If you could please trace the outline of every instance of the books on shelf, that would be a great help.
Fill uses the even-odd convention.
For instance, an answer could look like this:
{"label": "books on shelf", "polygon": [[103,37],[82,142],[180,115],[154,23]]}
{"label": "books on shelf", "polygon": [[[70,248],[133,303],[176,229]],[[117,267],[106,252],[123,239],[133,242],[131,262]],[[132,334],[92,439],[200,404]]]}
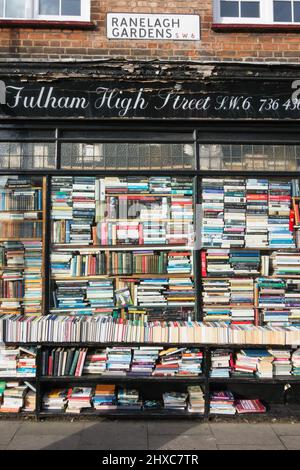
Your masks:
{"label": "books on shelf", "polygon": [[202,277],[228,277],[250,275],[257,275],[261,272],[259,271],[261,259],[259,251],[238,251],[226,249],[219,250],[217,249],[209,249],[202,252]]}
{"label": "books on shelf", "polygon": [[117,397],[117,405],[119,409],[128,410],[140,410],[142,407],[142,402],[140,398],[140,394],[138,390],[136,389],[124,387],[119,387]]}
{"label": "books on shelf", "polygon": [[210,400],[210,413],[213,414],[232,415],[236,413],[236,409],[234,405],[234,401],[235,401],[233,393],[230,391],[215,391],[211,393]]}
{"label": "books on shelf", "polygon": [[0,211],[18,211],[22,212],[31,211],[42,211],[42,189],[36,185],[31,178],[26,179],[25,177],[8,177],[0,186]]}
{"label": "books on shelf", "polygon": [[211,358],[210,377],[215,378],[230,378],[231,367],[233,363],[232,358],[232,352],[228,350],[222,349],[217,349],[212,351]]}
{"label": "books on shelf", "polygon": [[269,352],[273,357],[273,375],[274,377],[281,376],[287,376],[291,375],[291,366],[292,368],[291,359],[291,352],[290,350],[286,350],[278,349],[280,350],[271,349],[273,350],[269,350]]}
{"label": "books on shelf", "polygon": [[76,413],[78,414],[87,409],[92,408],[91,398],[92,398],[92,387],[73,387],[68,390],[67,399],[67,404],[66,413]]}
{"label": "books on shelf", "polygon": [[[4,387],[2,395],[2,400],[0,397],[0,413],[18,413],[24,411],[25,402],[25,398],[28,391],[27,385],[21,384],[18,382],[4,382]],[[26,404],[27,411],[33,411],[28,409],[28,404]],[[32,402],[31,405],[32,408]]]}
{"label": "books on shelf", "polygon": [[17,348],[4,346],[0,348],[0,377],[36,377],[36,348],[23,348],[21,347]]}
{"label": "books on shelf", "polygon": [[189,386],[187,387],[188,397],[188,406],[187,408],[189,413],[197,413],[204,414],[205,410],[205,392],[204,388],[200,385],[192,385],[194,386]]}
{"label": "books on shelf", "polygon": [[106,245],[131,244],[146,245],[184,243],[193,239],[193,181],[187,178],[162,177],[158,178],[140,178],[136,177],[118,178],[113,177],[99,178],[86,176],[82,177],[66,177],[52,177],[52,242],[57,243],[71,243],[81,245]]}
{"label": "books on shelf", "polygon": [[64,411],[67,404],[68,389],[66,388],[57,388],[50,390],[43,395],[42,400],[42,410],[44,411],[55,412],[59,412]]}
{"label": "books on shelf", "polygon": [[159,353],[164,347],[142,347],[140,348],[133,348],[133,355],[132,359],[131,368],[127,375],[136,376],[148,376],[154,375],[153,371],[159,355]]}
{"label": "books on shelf", "polygon": [[254,306],[254,281],[250,278],[245,279],[243,278],[214,279],[204,278],[202,282],[203,290],[203,303],[204,321],[231,321],[254,322],[255,313]]}
{"label": "books on shelf", "polygon": [[99,410],[99,411],[104,410],[113,410],[117,409],[116,386],[113,384],[102,384],[96,386],[94,395],[92,399],[94,409]]}
{"label": "books on shelf", "polygon": [[164,408],[167,410],[173,410],[182,411],[186,410],[187,406],[187,402],[188,394],[186,393],[169,391],[171,392],[167,392],[163,393],[163,398]]}
{"label": "books on shelf", "polygon": [[292,182],[287,180],[244,178],[203,178],[202,183],[202,206],[203,210],[202,233],[202,239],[203,247],[210,248],[231,248],[238,247],[261,248],[295,248],[292,222],[293,218],[292,197]]}
{"label": "books on shelf", "polygon": [[300,348],[298,348],[292,353],[291,357],[292,371],[292,375],[296,376],[300,375]]}
{"label": "books on shelf", "polygon": [[264,413],[266,412],[266,408],[261,401],[262,400],[256,399],[237,399],[235,403],[235,407],[238,414],[253,413]]}
{"label": "books on shelf", "polygon": [[47,350],[43,351],[42,356],[42,375],[51,376],[81,376],[84,368],[85,361],[87,354],[87,348],[55,348],[57,349]]}
{"label": "books on shelf", "polygon": [[90,315],[97,312],[102,313],[101,308],[107,308],[111,309],[114,305],[114,294],[112,281],[108,280],[91,281],[79,280],[55,281],[56,288],[53,292],[54,311],[60,312],[71,313],[86,315],[86,314]]}

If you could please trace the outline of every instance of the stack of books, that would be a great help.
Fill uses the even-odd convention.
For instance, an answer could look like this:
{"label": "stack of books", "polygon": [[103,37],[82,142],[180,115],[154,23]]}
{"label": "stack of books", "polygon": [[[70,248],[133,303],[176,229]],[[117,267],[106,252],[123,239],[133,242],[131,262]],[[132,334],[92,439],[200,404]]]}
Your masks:
{"label": "stack of books", "polygon": [[29,390],[26,394],[24,400],[24,406],[22,410],[22,411],[27,412],[34,412],[36,408],[36,392],[32,390]]}
{"label": "stack of books", "polygon": [[92,374],[101,375],[106,369],[107,354],[106,350],[101,349],[101,350],[90,351],[87,353],[85,362],[83,368],[83,374],[86,375]]}
{"label": "stack of books", "polygon": [[246,197],[247,201],[246,216],[247,221],[246,225],[245,246],[250,248],[255,247],[263,248],[268,246],[268,196],[269,182],[265,179],[254,179],[250,178],[246,180],[246,190],[247,194]]}
{"label": "stack of books", "polygon": [[169,279],[146,279],[140,281],[136,288],[136,303],[134,300],[134,304],[143,307],[150,307],[167,306],[167,300],[164,295],[164,291],[166,290],[169,283]]}
{"label": "stack of books", "polygon": [[243,247],[245,240],[246,218],[246,192],[245,181],[242,179],[230,179],[224,178],[224,230],[222,243],[222,247],[226,248],[235,247]]}
{"label": "stack of books", "polygon": [[95,199],[95,177],[83,176],[85,177],[72,177],[62,176],[62,177],[52,177],[52,210],[51,217],[53,221],[52,226],[52,241],[55,243],[71,243],[81,245],[88,245],[92,243],[92,230],[95,220],[95,210],[96,206]]}
{"label": "stack of books", "polygon": [[115,347],[111,348],[107,348],[107,366],[106,374],[125,375],[130,370],[131,364],[132,355],[131,348],[125,347]]}
{"label": "stack of books", "polygon": [[216,391],[211,393],[210,402],[210,413],[213,414],[232,415],[236,413],[236,408],[235,410],[234,401],[235,403],[234,397],[231,391]]}
{"label": "stack of books", "polygon": [[172,252],[168,252],[167,267],[167,273],[172,274],[180,273],[181,274],[192,274],[193,270],[192,261],[192,255],[190,251],[183,252],[177,251],[170,251]]}
{"label": "stack of books", "polygon": [[182,361],[182,353],[185,348],[170,348],[165,350],[160,351],[159,356],[159,362],[157,363],[153,372],[153,376],[174,376],[178,374],[181,361]]}
{"label": "stack of books", "polygon": [[238,399],[237,401],[236,399],[235,407],[238,414],[253,413],[264,413],[266,412],[266,408],[263,404],[259,399]]}
{"label": "stack of books", "polygon": [[96,308],[106,307],[107,308],[114,307],[114,290],[113,281],[109,280],[103,280],[101,281],[89,281],[88,284],[86,293],[86,297],[94,313]]}
{"label": "stack of books", "polygon": [[299,348],[293,352],[291,357],[292,369],[292,375],[298,376],[299,374],[300,376],[300,348]]}
{"label": "stack of books", "polygon": [[151,376],[155,366],[158,356],[159,352],[164,348],[160,347],[141,347],[139,348],[133,348],[133,355],[132,359],[131,368],[127,375],[138,376]]}
{"label": "stack of books", "polygon": [[0,377],[13,377],[17,375],[17,359],[19,355],[19,349],[12,348],[6,347],[1,347],[0,352]]}
{"label": "stack of books", "polygon": [[100,411],[103,410],[113,410],[117,408],[116,387],[115,385],[106,384],[102,384],[96,386],[93,398],[92,397],[92,402],[95,409]]}
{"label": "stack of books", "polygon": [[24,405],[24,399],[28,388],[27,385],[21,385],[17,382],[7,382],[6,387],[3,393],[3,399],[2,403],[0,407],[0,413],[19,413]]}
{"label": "stack of books", "polygon": [[260,378],[273,378],[273,368],[272,364],[273,360],[273,356],[267,350],[261,349],[244,349],[237,353],[235,363],[233,367],[234,371],[233,376],[248,376],[250,377],[254,375],[258,376]]}
{"label": "stack of books", "polygon": [[217,350],[212,351],[211,360],[211,364],[210,377],[219,378],[229,378],[230,376],[232,361],[232,352],[229,350],[219,349],[215,349]]}
{"label": "stack of books", "polygon": [[194,348],[190,348],[182,351],[181,363],[180,361],[179,366],[178,375],[185,376],[197,376],[201,375],[202,371],[203,352],[198,349]]}
{"label": "stack of books", "polygon": [[269,216],[268,221],[269,243],[269,247],[282,248],[295,248],[295,242],[293,236],[293,227],[290,222],[291,216],[291,191],[292,189],[290,181],[269,181]]}
{"label": "stack of books", "polygon": [[259,274],[260,262],[260,251],[240,251],[225,249],[209,249],[202,252],[202,275],[205,277],[230,277],[242,275],[254,275]]}
{"label": "stack of books", "polygon": [[135,389],[132,389],[120,387],[118,391],[117,399],[118,407],[118,408],[122,409],[131,410],[137,410],[141,409],[142,405],[139,394],[139,391]]}
{"label": "stack of books", "polygon": [[291,276],[291,277],[300,275],[300,256],[298,253],[278,252],[274,251],[271,257],[273,270],[274,270],[274,275],[279,276],[277,277],[284,276]]}
{"label": "stack of books", "polygon": [[[18,356],[17,361],[16,375],[21,377],[35,377],[36,375],[36,348],[28,348],[20,347]],[[1,352],[0,350],[0,354],[1,356]]]}
{"label": "stack of books", "polygon": [[43,395],[42,404],[42,408],[44,411],[59,412],[63,411],[64,410],[67,403],[67,401],[68,389],[62,388],[58,388],[60,389],[53,389],[47,392]]}
{"label": "stack of books", "polygon": [[193,386],[189,386],[187,389],[188,393],[188,411],[192,413],[199,413],[204,414],[205,410],[205,403],[204,390],[201,385],[197,385]]}
{"label": "stack of books", "polygon": [[68,403],[67,407],[65,411],[68,413],[79,413],[83,410],[87,409],[92,408],[91,398],[92,396],[92,387],[74,387],[69,389],[67,397]]}
{"label": "stack of books", "polygon": [[281,376],[287,376],[291,375],[291,354],[290,350],[275,350],[273,349],[268,351],[270,352],[268,353],[272,354],[273,358],[273,375],[274,377]]}
{"label": "stack of books", "polygon": [[165,292],[168,307],[194,307],[195,303],[195,296],[194,285],[193,281],[189,278],[170,278],[168,284],[168,288]]}
{"label": "stack of books", "polygon": [[85,314],[90,315],[97,312],[98,307],[101,311],[102,307],[111,309],[110,308],[114,306],[114,297],[113,282],[109,280],[93,281],[83,281],[64,280],[64,281],[55,281],[56,288],[53,293],[54,308],[52,309],[53,313],[62,312],[68,313]]}
{"label": "stack of books", "polygon": [[220,178],[203,178],[202,183],[202,207],[203,211],[202,234],[202,241],[203,247],[217,247],[222,248],[224,225],[224,180]]}
{"label": "stack of books", "polygon": [[241,278],[231,279],[208,279],[203,279],[203,301],[204,321],[223,321],[244,322],[254,322],[255,313],[254,306],[254,283],[253,279],[245,279]]}
{"label": "stack of books", "polygon": [[187,393],[177,392],[169,391],[171,392],[167,392],[163,393],[163,398],[164,408],[168,410],[170,410],[185,411],[187,406],[187,401],[188,395]]}

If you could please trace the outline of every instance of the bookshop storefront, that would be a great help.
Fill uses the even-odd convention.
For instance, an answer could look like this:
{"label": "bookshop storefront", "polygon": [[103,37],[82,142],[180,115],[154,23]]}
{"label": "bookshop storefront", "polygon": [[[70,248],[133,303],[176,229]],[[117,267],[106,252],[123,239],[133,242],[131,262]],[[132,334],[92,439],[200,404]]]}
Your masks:
{"label": "bookshop storefront", "polygon": [[[277,268],[277,249],[293,250],[298,246],[300,141],[299,134],[300,100],[299,69],[295,67],[246,65],[222,65],[118,64],[51,66],[20,64],[0,72],[0,113],[1,251],[3,259],[0,312],[33,315],[53,313],[66,314],[121,314],[127,317],[161,320],[185,320],[224,321],[228,324],[278,324],[300,322],[300,312],[297,302],[276,305],[263,298],[264,284],[254,276],[293,273],[297,277],[300,271]],[[6,268],[19,266],[13,255],[16,243],[25,267],[30,265],[30,277],[22,269],[13,277]],[[223,277],[236,275],[250,278],[229,287]],[[298,286],[296,282],[280,286],[287,293],[293,293]],[[226,295],[217,298],[213,295],[217,286]],[[270,252],[275,256],[275,264],[271,266]],[[208,277],[221,278],[217,285]],[[242,251],[253,250],[245,259]],[[211,253],[211,249],[222,249],[219,253]]]}
{"label": "bookshop storefront", "polygon": [[[26,404],[12,409],[4,400],[0,411],[34,413],[39,417],[65,413],[132,415],[208,417],[213,414],[264,413],[279,404],[289,416],[289,402],[299,404],[299,380],[294,376],[290,386],[289,375],[299,375],[300,313],[300,191],[299,187],[300,155],[300,66],[225,64],[104,63],[86,64],[4,64],[0,71],[0,342],[27,347],[16,351],[9,377],[25,374],[33,386]],[[84,406],[76,404],[76,390],[67,396],[52,385],[72,386],[85,383]]]}

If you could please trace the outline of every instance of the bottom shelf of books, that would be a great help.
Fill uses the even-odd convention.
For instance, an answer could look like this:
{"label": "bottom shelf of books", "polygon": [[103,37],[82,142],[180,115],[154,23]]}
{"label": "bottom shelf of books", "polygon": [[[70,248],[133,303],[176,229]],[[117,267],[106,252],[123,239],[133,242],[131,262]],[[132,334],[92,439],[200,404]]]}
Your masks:
{"label": "bottom shelf of books", "polygon": [[193,418],[219,420],[233,419],[238,420],[248,419],[261,420],[287,418],[300,419],[300,348],[295,347],[230,345],[221,347],[212,345],[191,346],[157,345],[119,345],[90,344],[54,345],[50,343],[30,346],[4,345],[0,348],[0,417],[67,418],[117,417],[148,418]]}

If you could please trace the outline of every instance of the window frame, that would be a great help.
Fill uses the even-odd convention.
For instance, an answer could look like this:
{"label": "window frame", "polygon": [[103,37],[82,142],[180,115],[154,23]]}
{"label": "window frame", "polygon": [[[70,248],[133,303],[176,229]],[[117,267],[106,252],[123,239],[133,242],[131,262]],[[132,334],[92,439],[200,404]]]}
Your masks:
{"label": "window frame", "polygon": [[[300,21],[298,22],[293,21],[285,22],[274,21],[274,0],[252,0],[254,1],[258,1],[260,5],[260,18],[246,17],[221,17],[221,0],[214,0],[213,5],[213,15],[215,24],[220,24],[224,25],[228,24],[233,25],[246,25],[248,24],[253,25],[282,26],[300,26]],[[294,12],[293,5],[295,0],[282,0],[287,2],[292,3],[292,17],[294,17]],[[239,2],[239,4],[244,1],[252,1],[250,0],[234,0]]]}
{"label": "window frame", "polygon": [[[6,3],[6,2],[10,0],[3,0],[3,12],[0,11],[0,22],[6,21],[11,22],[17,21],[28,22],[43,21],[56,22],[90,22],[91,20],[90,16],[91,12],[91,0],[80,0],[81,4],[81,16],[63,15],[43,15],[39,14],[39,0],[28,0],[28,7],[24,9],[28,11],[28,16],[22,17],[14,17],[4,16]],[[62,0],[60,0],[60,5],[61,3]]]}

